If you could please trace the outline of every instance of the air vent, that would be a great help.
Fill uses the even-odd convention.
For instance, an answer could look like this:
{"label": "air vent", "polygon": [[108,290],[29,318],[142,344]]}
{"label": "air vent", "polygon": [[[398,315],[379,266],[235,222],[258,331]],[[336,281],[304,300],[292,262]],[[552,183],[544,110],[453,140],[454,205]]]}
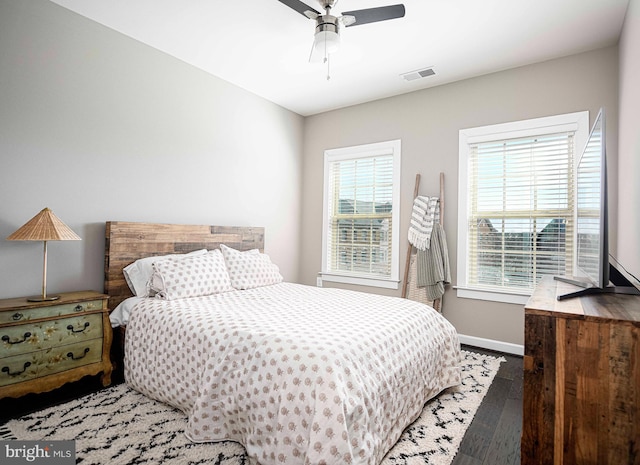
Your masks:
{"label": "air vent", "polygon": [[424,78],[430,76],[435,75],[435,70],[431,67],[423,69],[414,71],[406,73],[400,75],[407,81],[412,81],[417,79]]}

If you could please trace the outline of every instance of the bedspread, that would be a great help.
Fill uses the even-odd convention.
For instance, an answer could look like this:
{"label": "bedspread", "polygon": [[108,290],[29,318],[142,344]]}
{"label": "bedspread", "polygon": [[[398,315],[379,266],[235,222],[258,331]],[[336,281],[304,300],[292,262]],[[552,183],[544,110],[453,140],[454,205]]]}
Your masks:
{"label": "bedspread", "polygon": [[244,444],[251,463],[301,465],[357,464],[376,465],[396,442],[404,429],[419,415],[426,401],[444,389],[460,383],[458,337],[454,327],[436,311],[425,305],[405,299],[341,290],[282,283],[254,289],[172,301],[149,298],[141,300],[132,310],[125,341],[125,378],[130,386],[148,396],[181,409],[189,418],[186,435],[195,442],[231,440]]}

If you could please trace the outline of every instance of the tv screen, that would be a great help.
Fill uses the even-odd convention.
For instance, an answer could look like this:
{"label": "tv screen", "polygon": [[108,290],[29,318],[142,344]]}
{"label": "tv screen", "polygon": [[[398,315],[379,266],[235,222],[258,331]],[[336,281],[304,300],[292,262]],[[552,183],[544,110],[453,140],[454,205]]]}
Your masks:
{"label": "tv screen", "polygon": [[576,210],[575,217],[575,277],[555,277],[555,279],[578,286],[583,289],[558,296],[558,300],[584,295],[602,293],[640,294],[640,283],[609,255],[608,246],[608,221],[606,151],[606,131],[604,110],[600,109],[577,165],[575,199]]}
{"label": "tv screen", "polygon": [[589,284],[598,288],[604,288],[609,284],[607,192],[605,125],[603,109],[601,109],[596,118],[576,170],[576,254],[577,276],[586,278]]}

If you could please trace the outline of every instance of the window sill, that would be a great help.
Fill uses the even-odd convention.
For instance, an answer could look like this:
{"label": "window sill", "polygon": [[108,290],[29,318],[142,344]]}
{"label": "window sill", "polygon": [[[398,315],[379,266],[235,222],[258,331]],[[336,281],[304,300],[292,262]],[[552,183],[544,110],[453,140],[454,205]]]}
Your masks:
{"label": "window sill", "polygon": [[399,280],[392,280],[369,278],[349,276],[321,273],[320,276],[323,281],[341,283],[355,285],[375,287],[399,290]]}
{"label": "window sill", "polygon": [[521,305],[525,305],[531,294],[525,294],[513,293],[490,291],[481,289],[461,287],[459,286],[454,286],[457,292],[457,297],[462,298],[490,301],[507,303]]}

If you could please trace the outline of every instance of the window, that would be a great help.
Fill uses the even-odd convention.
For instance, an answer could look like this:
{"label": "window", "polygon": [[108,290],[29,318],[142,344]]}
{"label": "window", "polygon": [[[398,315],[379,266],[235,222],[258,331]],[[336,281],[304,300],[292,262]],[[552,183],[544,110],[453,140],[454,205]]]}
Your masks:
{"label": "window", "polygon": [[324,172],[323,249],[322,280],[397,289],[399,281],[399,223],[400,167],[401,145],[400,140],[329,150],[325,151]]}
{"label": "window", "polygon": [[460,130],[458,249],[458,296],[523,304],[543,275],[572,275],[573,265],[575,209],[574,202],[574,165],[585,144],[589,129],[588,111],[470,129]]}

